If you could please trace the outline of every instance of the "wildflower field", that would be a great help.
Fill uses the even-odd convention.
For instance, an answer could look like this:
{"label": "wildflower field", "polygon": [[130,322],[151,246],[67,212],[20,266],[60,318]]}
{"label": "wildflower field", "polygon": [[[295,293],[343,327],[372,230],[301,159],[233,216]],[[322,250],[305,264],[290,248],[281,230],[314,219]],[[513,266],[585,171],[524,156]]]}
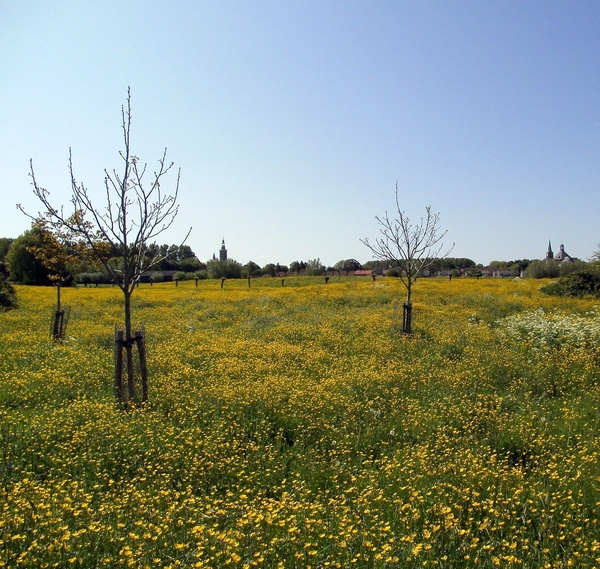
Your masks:
{"label": "wildflower field", "polygon": [[126,567],[408,568],[419,567],[600,567],[600,318],[596,301],[547,297],[539,291],[540,281],[420,279],[414,291],[414,336],[399,335],[404,290],[398,280],[286,278],[284,288],[278,278],[228,282],[205,281],[141,285],[133,295],[134,319],[146,324],[150,403],[126,410],[115,405],[112,389],[114,324],[121,321],[122,294],[115,288],[65,288],[62,301],[73,308],[65,342],[53,344],[48,334],[55,289],[17,286],[19,309],[0,314],[0,567],[81,568]]}

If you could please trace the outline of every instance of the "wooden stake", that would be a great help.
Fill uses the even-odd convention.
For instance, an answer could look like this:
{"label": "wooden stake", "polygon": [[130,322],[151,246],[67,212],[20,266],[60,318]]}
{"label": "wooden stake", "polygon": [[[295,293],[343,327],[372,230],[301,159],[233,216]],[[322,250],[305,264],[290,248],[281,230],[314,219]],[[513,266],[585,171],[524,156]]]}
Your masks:
{"label": "wooden stake", "polygon": [[138,348],[138,352],[139,356],[141,373],[142,389],[142,401],[148,401],[148,379],[146,359],[145,348],[145,335],[142,330],[135,333],[135,338]]}
{"label": "wooden stake", "polygon": [[115,341],[115,371],[114,386],[115,396],[118,402],[123,402],[122,384],[123,364],[123,353],[122,355],[124,332],[121,330],[116,330]]}

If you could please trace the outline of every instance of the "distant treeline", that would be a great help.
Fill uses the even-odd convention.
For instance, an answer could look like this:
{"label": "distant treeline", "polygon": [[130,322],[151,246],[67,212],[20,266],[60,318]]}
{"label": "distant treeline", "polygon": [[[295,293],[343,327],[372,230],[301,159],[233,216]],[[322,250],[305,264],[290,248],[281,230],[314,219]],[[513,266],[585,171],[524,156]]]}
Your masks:
{"label": "distant treeline", "polygon": [[[361,263],[355,259],[340,260],[332,266],[326,266],[317,258],[306,261],[296,260],[289,264],[271,263],[262,266],[252,261],[243,264],[233,259],[224,260],[212,259],[206,262],[200,261],[190,246],[152,243],[148,248],[148,257],[162,259],[152,267],[145,279],[153,281],[216,278],[245,278],[249,277],[298,275],[317,276],[327,274],[349,274],[358,270],[371,270],[380,275],[385,271],[394,276],[395,265],[391,262],[371,261]],[[35,285],[48,285],[52,282],[49,276],[49,270],[36,253],[43,241],[40,237],[39,230],[33,227],[17,238],[0,238],[0,262],[3,274],[8,276],[12,282]],[[573,263],[558,263],[554,261],[519,259],[507,261],[493,261],[488,264],[488,269],[509,271],[516,276],[523,275],[534,278],[558,277],[582,269],[587,264],[580,261]],[[480,277],[483,266],[468,258],[448,257],[435,260],[429,265],[429,274],[436,274],[443,271]],[[96,284],[109,283],[111,279],[102,267],[83,261],[73,264],[70,270],[70,278],[66,283]],[[108,261],[112,266],[118,267],[121,261],[118,250],[111,250]]]}

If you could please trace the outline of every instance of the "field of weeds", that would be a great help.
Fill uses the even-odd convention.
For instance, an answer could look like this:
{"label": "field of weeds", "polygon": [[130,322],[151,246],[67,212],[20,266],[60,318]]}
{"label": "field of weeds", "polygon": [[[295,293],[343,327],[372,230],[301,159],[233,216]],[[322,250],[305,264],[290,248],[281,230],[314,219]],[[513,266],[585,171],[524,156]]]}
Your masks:
{"label": "field of weeds", "polygon": [[600,396],[600,320],[594,301],[548,297],[539,292],[540,281],[422,279],[415,287],[413,337],[397,334],[404,292],[398,280],[287,278],[283,287],[278,279],[225,282],[207,281],[143,285],[134,292],[134,319],[146,324],[150,403],[125,411],[113,403],[113,326],[121,320],[121,295],[117,288],[65,288],[62,302],[73,307],[65,341],[59,345],[48,338],[54,289],[17,286],[19,309],[0,314],[0,567],[130,567],[403,568],[424,567],[600,567]]}

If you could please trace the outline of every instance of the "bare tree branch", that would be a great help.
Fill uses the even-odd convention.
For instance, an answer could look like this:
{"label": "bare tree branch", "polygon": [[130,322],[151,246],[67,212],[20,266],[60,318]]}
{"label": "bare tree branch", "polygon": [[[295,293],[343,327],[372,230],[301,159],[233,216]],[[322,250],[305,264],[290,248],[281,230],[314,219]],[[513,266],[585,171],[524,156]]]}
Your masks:
{"label": "bare tree branch", "polygon": [[396,213],[397,217],[391,218],[387,211],[382,217],[375,216],[379,225],[380,235],[372,242],[367,238],[359,240],[370,250],[375,258],[399,268],[399,276],[407,291],[407,303],[411,303],[412,286],[425,269],[437,259],[447,257],[453,249],[454,244],[445,251],[443,241],[448,231],[442,231],[440,225],[440,214],[432,211],[431,206],[427,206],[425,216],[420,219],[418,223],[413,224],[408,216],[401,208],[397,182],[396,184],[395,195]]}

